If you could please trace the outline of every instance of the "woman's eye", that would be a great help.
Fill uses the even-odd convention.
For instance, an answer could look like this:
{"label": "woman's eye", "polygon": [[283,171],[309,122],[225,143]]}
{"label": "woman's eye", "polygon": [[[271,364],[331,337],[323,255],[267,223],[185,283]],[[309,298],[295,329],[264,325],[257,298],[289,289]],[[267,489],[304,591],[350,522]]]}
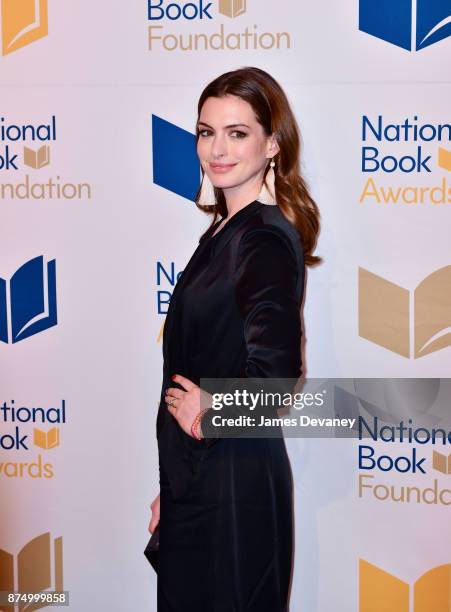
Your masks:
{"label": "woman's eye", "polygon": [[202,136],[202,137],[207,135],[211,133],[208,129],[199,129],[198,132],[198,136]]}
{"label": "woman's eye", "polygon": [[231,133],[237,135],[233,137],[237,138],[243,138],[247,136],[247,134],[241,131],[237,130],[236,130]]}

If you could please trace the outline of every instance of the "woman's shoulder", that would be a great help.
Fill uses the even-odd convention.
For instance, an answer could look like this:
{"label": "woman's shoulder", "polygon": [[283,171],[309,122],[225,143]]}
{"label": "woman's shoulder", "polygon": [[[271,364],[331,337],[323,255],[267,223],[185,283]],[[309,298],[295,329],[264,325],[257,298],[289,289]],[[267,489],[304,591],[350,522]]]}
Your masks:
{"label": "woman's shoulder", "polygon": [[296,228],[285,216],[277,205],[268,205],[262,204],[256,213],[246,221],[240,233],[240,244],[244,245],[250,242],[260,243],[262,248],[267,247],[274,243],[282,241],[293,251],[297,258],[302,257],[303,253],[303,249],[300,236]]}

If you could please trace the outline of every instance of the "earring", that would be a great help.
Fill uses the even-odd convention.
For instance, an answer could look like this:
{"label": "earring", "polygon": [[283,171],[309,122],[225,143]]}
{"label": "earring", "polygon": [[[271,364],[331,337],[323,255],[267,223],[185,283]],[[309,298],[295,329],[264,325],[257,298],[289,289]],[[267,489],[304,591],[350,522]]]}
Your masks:
{"label": "earring", "polygon": [[206,172],[204,172],[201,185],[201,189],[200,194],[198,200],[198,204],[205,206],[216,206],[216,200],[215,196],[214,187]]}
{"label": "earring", "polygon": [[259,195],[257,199],[261,203],[269,205],[276,205],[275,194],[275,174],[274,170],[275,164],[274,159],[271,159],[270,166],[265,179],[263,182],[261,190]]}

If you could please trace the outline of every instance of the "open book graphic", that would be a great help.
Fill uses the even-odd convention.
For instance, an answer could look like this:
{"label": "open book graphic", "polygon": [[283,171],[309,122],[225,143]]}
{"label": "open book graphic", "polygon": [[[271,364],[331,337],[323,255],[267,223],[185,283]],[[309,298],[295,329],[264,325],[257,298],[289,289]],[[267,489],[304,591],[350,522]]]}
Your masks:
{"label": "open book graphic", "polygon": [[246,11],[246,0],[219,0],[219,13],[232,18],[238,16]]}
{"label": "open book graphic", "polygon": [[44,37],[48,34],[48,0],[1,0],[2,6],[2,46],[3,56],[25,46],[34,41]]}
{"label": "open book graphic", "polygon": [[[4,550],[0,549],[0,591],[28,593],[42,593],[50,590],[63,591],[62,537],[55,538],[52,545],[50,533],[46,532],[33,539],[22,548],[15,559],[13,555]],[[0,612],[16,610],[30,612],[49,605],[44,602],[23,602],[19,604],[1,605]],[[53,564],[52,561],[52,548],[53,550]]]}
{"label": "open book graphic", "polygon": [[50,162],[50,149],[49,145],[42,145],[38,150],[34,150],[28,147],[24,146],[24,164],[35,169],[39,169],[49,164]]}
{"label": "open book graphic", "polygon": [[451,564],[446,564],[435,567],[423,574],[413,585],[413,597],[414,603],[411,609],[410,604],[410,588],[408,583],[360,558],[359,565],[359,583],[360,587],[359,600],[359,612],[448,612],[451,608]]}
{"label": "open book graphic", "polygon": [[434,450],[433,453],[433,469],[434,469],[444,474],[451,474],[451,454],[446,455]]}
{"label": "open book graphic", "polygon": [[47,432],[43,431],[38,428],[34,428],[33,431],[34,436],[33,441],[35,445],[41,448],[47,450],[59,446],[60,440],[58,427],[53,427]]}
{"label": "open book graphic", "polygon": [[420,50],[451,35],[451,4],[447,1],[413,0],[413,3],[417,2],[416,19],[416,33],[414,33],[415,49]]}
{"label": "open book graphic", "polygon": [[[414,358],[418,358],[451,345],[451,266],[445,266],[429,275],[418,285],[412,295],[408,290],[362,268],[359,268],[359,332],[360,336],[405,357],[411,357],[411,331],[414,337]],[[413,300],[413,327],[410,321],[410,305]]]}
{"label": "open book graphic", "polygon": [[360,30],[378,38],[410,51],[418,51],[439,41],[451,35],[451,6],[448,0],[360,0],[359,25]]}
{"label": "open book graphic", "polygon": [[451,171],[451,151],[442,147],[439,147],[438,152],[438,166],[446,170]]}
{"label": "open book graphic", "polygon": [[14,343],[47,329],[57,324],[56,279],[56,261],[51,259],[45,267],[43,256],[39,256],[23,264],[15,273],[9,283],[0,277],[0,341],[8,343],[9,339]]}

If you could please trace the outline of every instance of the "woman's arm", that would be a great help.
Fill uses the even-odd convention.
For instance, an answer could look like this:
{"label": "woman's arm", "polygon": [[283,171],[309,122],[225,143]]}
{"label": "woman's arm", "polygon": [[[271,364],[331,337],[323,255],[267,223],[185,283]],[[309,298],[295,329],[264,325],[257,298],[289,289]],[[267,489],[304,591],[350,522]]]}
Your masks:
{"label": "woman's arm", "polygon": [[[235,298],[243,320],[243,330],[247,355],[245,365],[240,377],[256,379],[262,378],[297,379],[301,374],[301,329],[300,308],[302,297],[304,273],[303,262],[303,254],[301,250],[301,265],[288,238],[280,228],[268,225],[246,231],[240,241],[237,255],[235,273]],[[215,434],[211,421],[216,411],[209,411],[202,419],[202,432],[205,436],[207,447],[216,440],[209,437]],[[226,416],[237,416],[243,409],[233,406],[219,411]],[[260,388],[255,381],[249,381],[246,387]],[[225,391],[231,392],[234,386],[232,380]],[[298,284],[301,280],[301,290]]]}
{"label": "woman's arm", "polygon": [[301,335],[300,304],[303,296],[297,297],[297,277],[304,272],[300,270],[288,238],[275,226],[265,226],[245,233],[240,242],[237,258],[235,292],[236,300],[243,318],[244,334],[247,351],[247,356],[244,377],[298,378],[301,373]]}

